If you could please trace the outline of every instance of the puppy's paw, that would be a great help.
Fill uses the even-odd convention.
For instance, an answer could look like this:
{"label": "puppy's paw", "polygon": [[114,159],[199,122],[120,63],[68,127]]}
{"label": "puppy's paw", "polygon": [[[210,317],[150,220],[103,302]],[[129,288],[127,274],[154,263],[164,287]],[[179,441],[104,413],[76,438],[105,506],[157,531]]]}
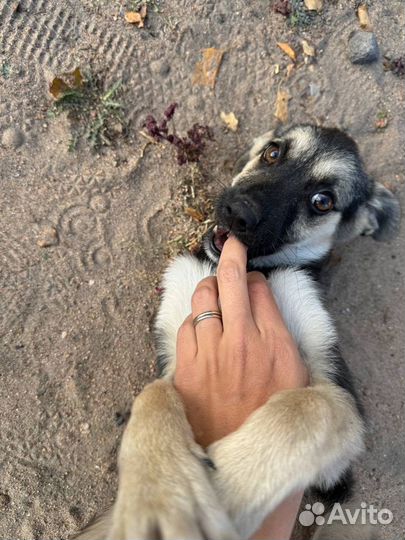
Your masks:
{"label": "puppy's paw", "polygon": [[208,479],[207,455],[194,441],[191,429],[187,421],[182,403],[173,386],[163,381],[156,381],[146,387],[134,403],[131,418],[123,438],[119,461],[119,490],[113,513],[112,527],[107,537],[112,540],[137,539],[141,540],[162,538],[181,540],[206,539],[237,539],[238,535],[226,512],[222,509],[217,497]]}

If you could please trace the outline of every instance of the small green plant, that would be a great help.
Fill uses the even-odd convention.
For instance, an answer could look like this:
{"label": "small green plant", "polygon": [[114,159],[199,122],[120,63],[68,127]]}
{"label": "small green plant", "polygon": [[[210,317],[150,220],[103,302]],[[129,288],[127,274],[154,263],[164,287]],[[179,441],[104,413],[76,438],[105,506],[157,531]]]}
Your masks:
{"label": "small green plant", "polygon": [[293,27],[300,28],[306,27],[313,23],[314,19],[317,15],[315,11],[308,11],[305,7],[303,0],[290,0],[290,8],[291,10],[289,18],[290,25]]}
{"label": "small green plant", "polygon": [[[122,89],[122,81],[118,81],[106,89],[101,77],[88,73],[82,74],[77,68],[74,72],[65,75],[68,82],[60,78],[55,78],[51,85],[50,90],[55,99],[54,104],[48,113],[50,117],[55,118],[64,112],[71,122],[72,134],[68,147],[69,151],[75,151],[81,139],[87,141],[91,147],[97,150],[104,146],[110,146],[117,137],[126,133],[127,127],[124,117],[124,106],[120,100]],[[68,81],[74,77],[73,83]]]}
{"label": "small green plant", "polygon": [[127,5],[128,9],[132,11],[139,11],[143,5],[146,5],[147,9],[158,13],[160,11],[161,5],[161,0],[128,0]]}

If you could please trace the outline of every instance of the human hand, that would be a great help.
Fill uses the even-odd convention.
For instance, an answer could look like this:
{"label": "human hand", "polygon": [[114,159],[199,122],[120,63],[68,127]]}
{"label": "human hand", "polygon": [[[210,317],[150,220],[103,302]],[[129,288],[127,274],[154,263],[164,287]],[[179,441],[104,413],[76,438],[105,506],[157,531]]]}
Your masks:
{"label": "human hand", "polygon": [[[247,419],[250,414],[267,401],[270,395],[283,390],[302,387],[308,384],[308,373],[292,337],[286,327],[264,276],[257,272],[246,273],[246,248],[234,237],[230,237],[226,242],[222,252],[216,277],[209,277],[199,282],[192,299],[192,313],[179,329],[177,343],[177,362],[174,383],[184,402],[188,419],[192,427],[197,442],[204,447],[234,431]],[[194,329],[193,318],[206,311],[217,311],[221,308],[223,319],[211,318],[200,321]]]}

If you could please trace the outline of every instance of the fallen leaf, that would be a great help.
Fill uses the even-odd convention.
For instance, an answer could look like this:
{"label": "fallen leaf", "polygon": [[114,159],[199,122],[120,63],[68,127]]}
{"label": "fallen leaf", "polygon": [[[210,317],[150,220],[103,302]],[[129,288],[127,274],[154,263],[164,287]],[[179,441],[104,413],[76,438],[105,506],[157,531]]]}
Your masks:
{"label": "fallen leaf", "polygon": [[203,56],[202,60],[196,63],[195,69],[192,82],[193,85],[198,85],[207,86],[211,88],[215,88],[216,79],[220,66],[224,52],[221,50],[213,48],[202,49]]}
{"label": "fallen leaf", "polygon": [[[144,25],[144,19],[146,15],[146,10],[142,11],[144,7],[147,8],[145,7],[147,6],[142,6],[141,11],[139,12],[132,11],[126,12],[124,16],[126,21],[131,24],[135,24],[138,28],[142,28]],[[144,12],[144,17],[143,15]]]}
{"label": "fallen leaf", "polygon": [[274,67],[274,73],[275,75],[279,74],[280,70],[280,66],[279,64],[275,64]]}
{"label": "fallen leaf", "polygon": [[195,220],[200,222],[204,221],[204,215],[198,210],[194,208],[190,207],[186,207],[184,212]]}
{"label": "fallen leaf", "polygon": [[281,42],[277,42],[277,46],[294,61],[296,60],[296,53],[288,43]]}
{"label": "fallen leaf", "polygon": [[220,116],[221,119],[231,131],[237,131],[239,121],[238,120],[233,112],[228,113],[228,114],[223,111],[221,111]]}
{"label": "fallen leaf", "polygon": [[61,98],[66,92],[70,90],[70,87],[65,83],[63,79],[56,77],[55,77],[51,83],[49,89],[50,93],[52,94],[53,98],[57,100]]}
{"label": "fallen leaf", "polygon": [[290,96],[287,90],[279,89],[277,93],[275,109],[275,117],[283,123],[287,122],[288,118],[288,103]]}
{"label": "fallen leaf", "polygon": [[80,68],[76,68],[71,74],[67,74],[72,76],[74,80],[74,88],[78,88],[82,86],[84,79],[81,72]]}
{"label": "fallen leaf", "polygon": [[81,73],[80,68],[76,68],[71,72],[63,73],[63,77],[55,77],[52,81],[48,89],[56,101],[57,100],[64,96],[69,91],[80,88],[83,84],[84,79]]}
{"label": "fallen leaf", "polygon": [[315,47],[312,45],[307,41],[303,39],[301,43],[302,43],[302,46],[304,55],[308,56],[313,57],[316,55]]}
{"label": "fallen leaf", "polygon": [[143,4],[140,9],[139,12],[143,21],[146,18],[147,14],[147,5],[145,4]]}
{"label": "fallen leaf", "polygon": [[285,77],[287,81],[291,76],[291,75],[295,68],[295,65],[293,64],[288,64],[286,68],[286,75]]}
{"label": "fallen leaf", "polygon": [[318,11],[322,10],[323,4],[323,0],[304,0],[304,3],[307,9],[313,11]]}
{"label": "fallen leaf", "polygon": [[358,8],[357,13],[360,25],[361,28],[365,30],[371,30],[372,28],[371,22],[368,14],[368,10],[367,5],[363,4],[360,4]]}

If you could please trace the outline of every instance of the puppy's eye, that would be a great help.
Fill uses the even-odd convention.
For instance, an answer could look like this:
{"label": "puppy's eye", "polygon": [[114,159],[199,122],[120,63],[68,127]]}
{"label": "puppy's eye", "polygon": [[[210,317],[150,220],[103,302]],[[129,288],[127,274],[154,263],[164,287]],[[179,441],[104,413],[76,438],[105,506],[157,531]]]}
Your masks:
{"label": "puppy's eye", "polygon": [[281,153],[279,145],[275,143],[270,143],[264,151],[262,155],[262,157],[268,164],[272,164],[276,162],[279,158]]}
{"label": "puppy's eye", "polygon": [[328,192],[320,192],[315,194],[311,198],[311,204],[314,210],[319,214],[324,214],[330,212],[334,207],[334,203],[332,194]]}

